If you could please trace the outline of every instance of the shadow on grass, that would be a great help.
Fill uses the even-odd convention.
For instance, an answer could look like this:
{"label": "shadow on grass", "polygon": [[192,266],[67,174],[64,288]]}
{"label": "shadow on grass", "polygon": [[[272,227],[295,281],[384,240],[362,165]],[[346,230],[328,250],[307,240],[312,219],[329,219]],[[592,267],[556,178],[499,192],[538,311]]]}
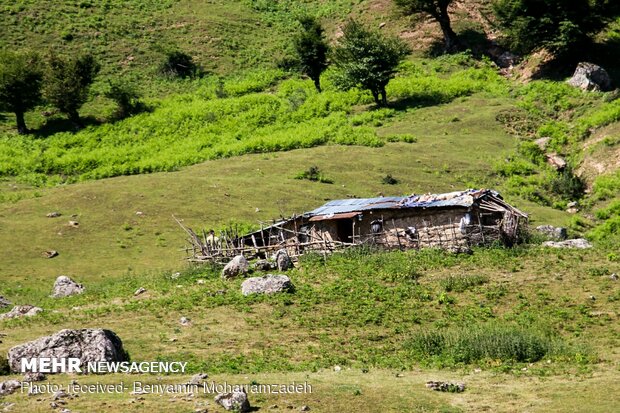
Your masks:
{"label": "shadow on grass", "polygon": [[46,138],[54,134],[62,132],[70,132],[74,133],[85,127],[95,125],[99,125],[103,123],[102,121],[92,116],[81,117],[81,125],[77,125],[68,119],[64,118],[53,118],[46,121],[40,128],[31,131],[32,135],[38,138]]}
{"label": "shadow on grass", "polygon": [[469,50],[475,59],[480,59],[484,56],[489,56],[488,50],[490,49],[492,45],[486,34],[481,30],[471,29],[471,28],[459,32],[458,35],[459,46],[457,49],[450,51],[446,50],[443,40],[438,39],[431,43],[430,47],[424,52],[425,57],[434,58],[445,55],[457,54]]}

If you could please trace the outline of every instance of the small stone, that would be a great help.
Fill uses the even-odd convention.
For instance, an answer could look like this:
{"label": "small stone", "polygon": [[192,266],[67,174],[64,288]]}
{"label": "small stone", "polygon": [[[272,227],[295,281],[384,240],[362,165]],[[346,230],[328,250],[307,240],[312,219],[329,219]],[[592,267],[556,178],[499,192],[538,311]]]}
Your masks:
{"label": "small stone", "polygon": [[179,273],[181,272],[175,272],[177,273],[173,273],[171,276],[172,279],[175,280],[179,278],[181,274]]}
{"label": "small stone", "polygon": [[378,27],[379,27],[379,29],[383,28],[386,24],[386,22],[381,22],[383,23],[380,23]]}
{"label": "small stone", "polygon": [[53,258],[59,255],[59,253],[55,250],[47,250],[43,252],[43,256],[46,258]]}
{"label": "small stone", "polygon": [[179,321],[182,326],[186,326],[190,325],[190,320],[186,317],[181,317]]}
{"label": "small stone", "polygon": [[311,410],[309,406],[305,405],[301,406],[299,410],[303,412],[309,411]]}
{"label": "small stone", "polygon": [[195,282],[199,285],[203,285],[207,282],[203,279],[199,279]]}
{"label": "small stone", "polygon": [[333,367],[335,368],[333,368],[335,372],[339,372],[341,371],[341,367],[337,365],[335,366]]}
{"label": "small stone", "polygon": [[52,397],[52,400],[57,401],[63,398],[65,398],[69,397],[69,394],[62,390],[59,390],[54,393]]}
{"label": "small stone", "polygon": [[141,216],[145,214],[141,211],[136,211],[136,212],[135,214],[139,216]]}
{"label": "small stone", "polygon": [[53,218],[60,217],[61,215],[61,213],[56,211],[54,211],[47,214],[45,215],[49,218]]}
{"label": "small stone", "polygon": [[74,227],[79,227],[79,222],[71,220],[70,222],[69,220],[69,226]]}
{"label": "small stone", "polygon": [[9,307],[12,303],[7,299],[3,296],[0,296],[0,308],[4,308]]}
{"label": "small stone", "polygon": [[64,297],[72,295],[79,294],[83,293],[85,289],[82,284],[77,283],[67,276],[61,275],[56,280],[54,284],[53,291],[51,296],[55,298]]}
{"label": "small stone", "polygon": [[616,273],[612,273],[609,277],[611,280],[616,281],[617,281],[619,277],[618,276]]}
{"label": "small stone", "polygon": [[465,383],[456,383],[436,381],[429,381],[426,383],[426,387],[432,390],[437,391],[448,392],[459,393],[465,390]]}
{"label": "small stone", "polygon": [[37,307],[30,305],[18,305],[14,306],[12,310],[6,313],[0,315],[0,319],[7,319],[25,317],[30,317],[35,315],[43,311],[43,308]]}
{"label": "small stone", "polygon": [[53,409],[55,409],[59,407],[59,405],[55,402],[50,402],[50,407]]}
{"label": "small stone", "polygon": [[248,272],[249,268],[249,264],[246,258],[242,255],[238,255],[233,258],[222,270],[222,279],[228,279],[236,277],[239,275],[242,275]]}
{"label": "small stone", "polygon": [[0,382],[0,396],[2,396],[12,394],[16,392],[16,391],[22,387],[21,382],[20,382],[16,380],[6,380],[8,381]]}
{"label": "small stone", "polygon": [[43,373],[39,372],[28,372],[24,375],[23,380],[25,382],[36,382],[43,381],[47,378],[46,377]]}
{"label": "small stone", "polygon": [[196,385],[200,385],[208,378],[208,374],[204,373],[199,373],[192,376],[187,383],[187,384]]}
{"label": "small stone", "polygon": [[141,287],[134,292],[134,296],[137,296],[142,294],[146,292],[147,290],[143,287]]}

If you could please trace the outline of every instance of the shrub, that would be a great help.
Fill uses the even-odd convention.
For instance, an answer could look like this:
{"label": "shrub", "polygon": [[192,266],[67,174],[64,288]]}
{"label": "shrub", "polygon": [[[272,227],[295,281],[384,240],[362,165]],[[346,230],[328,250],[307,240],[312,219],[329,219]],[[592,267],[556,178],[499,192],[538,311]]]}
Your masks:
{"label": "shrub", "polygon": [[571,168],[567,167],[551,181],[551,188],[552,192],[567,200],[572,200],[581,198],[584,195],[585,185],[584,181],[573,173]]}
{"label": "shrub", "polygon": [[113,100],[117,105],[115,117],[119,119],[122,119],[146,110],[144,103],[140,100],[140,96],[134,84],[116,80],[117,81],[109,81],[109,88],[105,91],[104,96],[109,99]]}
{"label": "shrub", "polygon": [[165,53],[165,57],[159,68],[160,73],[164,76],[182,78],[195,77],[199,71],[198,67],[191,56],[186,53],[179,50],[170,50]]}
{"label": "shrub", "polygon": [[320,170],[318,166],[312,166],[306,170],[299,173],[295,176],[295,179],[302,179],[316,182],[327,183],[332,184],[333,180],[326,178]]}
{"label": "shrub", "polygon": [[399,183],[399,181],[390,174],[387,174],[387,175],[383,177],[381,181],[383,184],[390,185],[394,185]]}
{"label": "shrub", "polygon": [[440,280],[439,283],[443,290],[447,292],[463,292],[475,286],[484,284],[488,282],[488,277],[479,275],[460,275],[452,276],[452,275],[447,277]]}

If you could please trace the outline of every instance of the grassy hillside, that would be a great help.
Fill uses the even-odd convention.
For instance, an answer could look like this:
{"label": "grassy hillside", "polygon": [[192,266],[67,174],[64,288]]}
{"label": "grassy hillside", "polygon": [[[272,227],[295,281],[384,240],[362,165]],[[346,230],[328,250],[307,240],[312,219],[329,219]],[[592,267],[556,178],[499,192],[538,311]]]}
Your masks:
{"label": "grassy hillside", "polygon": [[[102,63],[102,73],[82,114],[88,126],[75,132],[61,116],[40,107],[26,116],[34,134],[20,137],[13,130],[13,114],[0,114],[0,275],[0,294],[16,304],[36,304],[45,310],[34,318],[0,321],[0,355],[14,345],[66,328],[110,328],[119,335],[133,360],[187,360],[190,373],[205,371],[218,383],[286,383],[306,380],[314,387],[311,395],[249,395],[259,411],[297,411],[305,404],[314,412],[367,411],[419,412],[612,411],[618,404],[620,284],[611,275],[620,273],[620,184],[619,165],[620,101],[617,93],[581,92],[556,79],[523,82],[501,75],[495,65],[477,52],[428,58],[440,34],[435,24],[424,18],[407,19],[397,15],[390,1],[192,1],[0,1],[0,48],[28,47],[45,53],[52,48],[68,53],[91,49]],[[263,297],[243,297],[240,292],[241,280],[221,281],[218,268],[189,266],[184,259],[184,235],[172,215],[194,229],[244,226],[313,209],[329,199],[448,191],[487,186],[501,191],[507,201],[530,214],[530,225],[566,225],[571,236],[586,235],[596,244],[592,250],[560,250],[541,248],[539,236],[513,249],[475,249],[472,255],[454,255],[437,251],[403,252],[352,251],[327,258],[308,256],[287,273],[295,285],[295,293]],[[408,41],[416,50],[388,86],[389,108],[377,109],[366,91],[337,91],[330,70],[322,76],[324,91],[318,95],[311,82],[278,66],[288,54],[296,16],[308,12],[320,17],[332,42],[349,15]],[[209,395],[132,395],[86,395],[67,401],[71,411],[222,411]],[[125,77],[140,86],[150,111],[115,122],[112,103],[101,96],[109,78]],[[482,29],[496,36],[486,18],[490,2],[465,0],[452,6],[456,30],[472,42]],[[166,50],[186,50],[206,71],[202,77],[183,80],[165,79],[157,71]],[[182,383],[186,376],[111,375],[92,377],[50,376],[52,383],[134,382]],[[86,294],[63,299],[49,298],[54,279],[63,273],[86,285]],[[595,49],[615,77],[613,53],[620,21],[599,36]],[[17,394],[3,398],[16,411],[50,411],[49,398]],[[465,381],[465,393],[437,393],[423,387],[427,380]],[[294,179],[315,165],[332,184]],[[546,152],[565,157],[570,167],[562,174],[547,164]],[[571,201],[578,201],[579,214],[565,212]],[[550,138],[544,151],[534,142],[541,137]],[[57,258],[43,258],[46,249],[59,251]],[[383,182],[388,174],[397,181],[392,185]],[[181,316],[190,318],[189,326],[180,325]],[[148,291],[134,297],[139,286]],[[45,217],[56,210],[61,217]]]}

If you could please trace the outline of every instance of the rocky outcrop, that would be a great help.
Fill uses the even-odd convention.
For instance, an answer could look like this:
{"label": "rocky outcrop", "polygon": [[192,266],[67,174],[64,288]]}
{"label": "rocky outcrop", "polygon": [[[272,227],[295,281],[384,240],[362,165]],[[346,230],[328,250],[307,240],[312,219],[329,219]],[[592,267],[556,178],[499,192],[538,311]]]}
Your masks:
{"label": "rocky outcrop", "polygon": [[542,245],[546,247],[561,248],[571,248],[584,249],[591,248],[594,246],[589,242],[581,237],[577,239],[572,239],[561,241],[545,241]]}
{"label": "rocky outcrop", "polygon": [[57,298],[69,296],[83,293],[85,289],[82,284],[77,283],[67,276],[61,275],[56,280],[54,284],[53,291],[51,297]]}
{"label": "rocky outcrop", "polygon": [[262,277],[255,277],[249,278],[243,282],[241,286],[242,294],[246,296],[253,294],[270,294],[282,292],[290,292],[293,288],[290,278],[284,275],[276,275],[268,274]]}
{"label": "rocky outcrop", "polygon": [[112,331],[103,329],[86,329],[74,330],[66,329],[49,336],[45,336],[33,341],[13,347],[8,351],[8,361],[12,372],[21,372],[21,359],[48,357],[57,358],[79,358],[82,364],[98,361],[128,361],[128,356],[123,347],[121,339]]}
{"label": "rocky outcrop", "polygon": [[249,264],[246,258],[242,255],[238,255],[233,258],[222,270],[222,278],[227,279],[233,278],[247,273],[249,269]]}
{"label": "rocky outcrop", "polygon": [[611,79],[607,72],[601,67],[592,63],[580,62],[577,67],[572,77],[568,81],[569,84],[575,87],[588,91],[607,91],[611,89],[612,85]]}
{"label": "rocky outcrop", "polygon": [[29,305],[18,305],[14,306],[12,310],[4,314],[0,314],[0,319],[7,319],[23,317],[28,317],[33,316],[44,310],[42,308]]}
{"label": "rocky outcrop", "polygon": [[216,403],[220,405],[226,410],[230,411],[232,410],[238,412],[246,412],[250,411],[250,404],[247,395],[243,389],[238,391],[234,391],[230,393],[226,393],[218,394],[214,399]]}
{"label": "rocky outcrop", "polygon": [[567,228],[563,227],[556,227],[549,225],[542,225],[537,227],[536,226],[536,231],[542,234],[551,239],[555,240],[559,240],[559,241],[567,239]]}

